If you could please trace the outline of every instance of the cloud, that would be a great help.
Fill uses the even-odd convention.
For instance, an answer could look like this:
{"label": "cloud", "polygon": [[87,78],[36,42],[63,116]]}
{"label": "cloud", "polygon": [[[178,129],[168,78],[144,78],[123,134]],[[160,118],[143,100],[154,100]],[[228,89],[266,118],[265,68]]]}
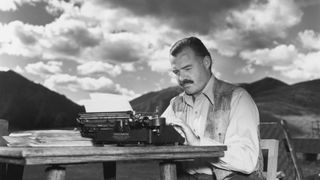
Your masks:
{"label": "cloud", "polygon": [[41,33],[43,32],[43,28],[40,26],[36,26],[25,24],[19,21],[14,21],[7,24],[0,24],[0,54],[19,55],[27,57],[35,57],[39,55],[40,51],[39,47],[36,42],[38,38],[41,38]]}
{"label": "cloud", "polygon": [[136,71],[136,69],[134,65],[134,63],[123,63],[119,65],[121,66],[121,68],[126,71],[131,72]]}
{"label": "cloud", "polygon": [[245,67],[236,72],[237,73],[249,74],[253,74],[255,71],[255,70],[252,64],[247,64]]}
{"label": "cloud", "polygon": [[142,41],[138,39],[138,36],[135,36],[130,33],[119,33],[115,34],[109,34],[99,46],[93,50],[96,54],[96,58],[98,58],[102,60],[106,60],[110,62],[120,62],[118,63],[125,62],[123,63],[134,62],[139,61],[143,55],[144,49],[146,49],[141,42]]}
{"label": "cloud", "polygon": [[166,46],[161,49],[156,50],[155,52],[151,53],[150,58],[148,62],[149,66],[150,66],[152,71],[161,72],[168,72],[171,67],[169,59],[169,51],[170,47],[168,46]]}
{"label": "cloud", "polygon": [[260,48],[265,48],[274,45],[274,41],[278,41],[287,37],[287,30],[292,27],[298,24],[301,20],[303,13],[299,8],[299,6],[292,0],[284,0],[280,1],[276,0],[269,0],[250,4],[249,7],[244,9],[231,11],[226,17],[225,28],[221,28],[215,31],[213,40],[218,44],[217,49],[220,54],[227,56],[235,56],[239,52],[245,49],[249,49],[250,50]]}
{"label": "cloud", "polygon": [[13,11],[17,9],[16,4],[14,0],[4,0],[0,1],[0,10],[3,11]]}
{"label": "cloud", "polygon": [[320,51],[317,52],[312,52],[305,54],[299,54],[299,55],[295,62],[290,66],[284,67],[286,66],[274,68],[276,69],[275,70],[281,71],[284,75],[292,79],[308,80],[313,79],[320,78],[320,60],[319,62],[320,56]]}
{"label": "cloud", "polygon": [[109,74],[112,76],[116,76],[122,73],[122,71],[121,67],[117,65],[113,65],[109,63],[98,61],[92,61],[90,62],[89,62],[79,65],[77,68],[78,73],[82,75],[102,74]]}
{"label": "cloud", "polygon": [[7,67],[4,67],[0,66],[0,71],[6,71],[11,70]]}
{"label": "cloud", "polygon": [[297,4],[295,4],[294,0],[284,0],[280,1],[276,0],[268,0],[266,4],[265,2],[259,3],[254,3],[250,4],[249,8],[242,10],[238,10],[231,12],[231,15],[227,17],[227,23],[230,23],[230,25],[247,31],[262,32],[267,35],[269,32],[271,36],[277,36],[284,37],[286,34],[286,29],[295,25],[299,23],[303,14],[299,8]]}
{"label": "cloud", "polygon": [[116,94],[122,94],[127,96],[132,97],[136,95],[134,91],[122,87],[118,84],[115,83],[110,79],[103,76],[98,78],[84,77],[79,77],[67,74],[58,74],[50,76],[44,81],[44,85],[49,88],[53,90],[55,90],[61,88],[67,89],[74,92],[78,92],[79,91],[92,93],[93,92],[109,93]]}
{"label": "cloud", "polygon": [[61,62],[53,61],[49,61],[45,63],[41,61],[31,64],[28,64],[25,68],[26,72],[31,74],[43,76],[55,74],[57,73],[61,73],[62,71],[61,66],[62,68],[63,63]]}
{"label": "cloud", "polygon": [[298,38],[302,44],[304,48],[314,50],[320,50],[320,36],[319,32],[317,35],[313,30],[306,30],[302,32],[299,32],[298,34]]}
{"label": "cloud", "polygon": [[256,65],[267,66],[273,67],[274,66],[284,66],[292,64],[293,61],[297,58],[298,54],[298,52],[294,45],[280,45],[272,49],[267,48],[263,49],[253,50],[255,51],[244,51],[240,53],[240,57],[241,57]]}
{"label": "cloud", "polygon": [[107,1],[99,0],[98,3],[112,8],[126,9],[135,15],[141,17],[145,17],[150,16],[155,18],[159,20],[163,23],[169,24],[173,27],[178,29],[182,29],[187,32],[200,32],[201,34],[205,34],[209,32],[213,26],[217,26],[219,20],[221,20],[221,14],[223,14],[229,10],[243,7],[247,6],[250,2],[250,0],[241,0],[237,1],[229,0],[202,0],[198,1],[188,0],[177,0],[173,1],[169,0],[162,1],[152,0],[126,1],[119,1],[115,0]]}
{"label": "cloud", "polygon": [[1,24],[2,28],[1,32],[5,32],[5,34],[0,36],[0,54],[20,55],[28,57],[40,57],[46,59],[74,59],[76,62],[78,59],[82,60],[81,53],[87,49],[99,45],[100,41],[103,40],[103,34],[99,25],[95,22],[82,20],[80,15],[76,15],[69,12],[71,14],[65,14],[61,16],[53,22],[44,26],[40,26],[25,24],[19,21],[14,21],[4,25]]}
{"label": "cloud", "polygon": [[265,67],[271,67],[274,71],[278,71],[283,75],[289,78],[299,80],[308,80],[316,78],[320,78],[320,51],[314,52],[303,53],[298,51],[294,45],[279,45],[271,49],[265,48],[267,49],[260,49],[253,51],[245,51],[241,52],[240,56],[248,61],[248,67],[252,67],[253,65],[257,65]]}

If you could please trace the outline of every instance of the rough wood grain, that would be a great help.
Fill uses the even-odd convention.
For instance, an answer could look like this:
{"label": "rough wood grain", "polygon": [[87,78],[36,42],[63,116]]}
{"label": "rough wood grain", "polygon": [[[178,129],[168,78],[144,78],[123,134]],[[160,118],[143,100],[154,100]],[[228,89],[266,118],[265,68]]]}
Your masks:
{"label": "rough wood grain", "polygon": [[226,146],[205,146],[201,147],[189,146],[162,146],[154,147],[156,146],[136,147],[116,147],[76,147],[54,148],[22,148],[0,147],[0,161],[5,162],[29,165],[36,164],[57,164],[80,163],[94,162],[115,161],[138,160],[159,160],[200,158],[219,157],[224,155],[223,151],[226,150]]}
{"label": "rough wood grain", "polygon": [[51,166],[46,169],[46,180],[65,180],[66,173],[66,169],[64,167],[58,166]]}
{"label": "rough wood grain", "polygon": [[176,166],[177,165],[171,162],[163,162],[159,164],[160,168],[160,180],[177,180]]}

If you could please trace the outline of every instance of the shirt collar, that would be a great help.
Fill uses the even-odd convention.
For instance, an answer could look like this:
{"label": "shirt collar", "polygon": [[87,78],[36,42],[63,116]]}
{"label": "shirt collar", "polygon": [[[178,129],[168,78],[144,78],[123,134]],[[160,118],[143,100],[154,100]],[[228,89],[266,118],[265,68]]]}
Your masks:
{"label": "shirt collar", "polygon": [[[201,95],[206,97],[210,102],[212,104],[214,104],[214,98],[213,91],[214,81],[215,79],[213,75],[212,75],[209,80],[205,87],[202,91]],[[184,92],[183,94],[183,98],[186,103],[191,106],[192,106],[193,103],[192,96],[188,95]]]}

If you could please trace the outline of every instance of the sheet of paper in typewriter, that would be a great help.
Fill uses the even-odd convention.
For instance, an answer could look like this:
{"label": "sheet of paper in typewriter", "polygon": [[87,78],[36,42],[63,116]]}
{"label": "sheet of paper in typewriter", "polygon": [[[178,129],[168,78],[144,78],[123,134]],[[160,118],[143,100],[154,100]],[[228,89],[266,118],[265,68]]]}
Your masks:
{"label": "sheet of paper in typewriter", "polygon": [[132,108],[129,102],[129,101],[128,97],[116,94],[100,93],[94,93],[90,94],[90,99],[82,100],[78,103],[85,106],[86,112],[104,112],[123,111],[132,111]]}

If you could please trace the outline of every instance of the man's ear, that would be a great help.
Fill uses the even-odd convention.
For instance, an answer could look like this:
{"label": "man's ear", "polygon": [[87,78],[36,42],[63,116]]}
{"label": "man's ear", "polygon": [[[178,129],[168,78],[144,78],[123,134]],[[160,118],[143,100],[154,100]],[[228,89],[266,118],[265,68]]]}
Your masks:
{"label": "man's ear", "polygon": [[211,65],[212,62],[210,57],[209,56],[205,56],[203,60],[203,62],[204,66],[208,69],[210,69]]}

